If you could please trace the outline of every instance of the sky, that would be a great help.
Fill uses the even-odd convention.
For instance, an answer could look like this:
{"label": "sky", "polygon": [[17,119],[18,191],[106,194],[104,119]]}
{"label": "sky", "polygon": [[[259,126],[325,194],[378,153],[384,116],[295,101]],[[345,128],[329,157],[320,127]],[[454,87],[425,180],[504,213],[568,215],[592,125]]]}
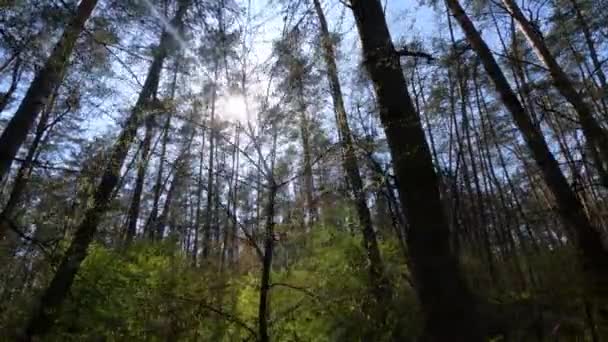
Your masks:
{"label": "sky", "polygon": [[[113,67],[118,77],[106,79],[111,88],[118,90],[115,95],[107,99],[102,103],[89,103],[90,111],[89,120],[85,121],[82,128],[86,130],[86,135],[91,139],[109,132],[116,133],[115,126],[119,124],[136,99],[139,88],[129,72],[114,60]],[[255,27],[249,42],[252,49],[249,55],[251,66],[263,64],[269,61],[272,50],[272,42],[280,37],[283,26],[283,15],[277,0],[251,0],[250,24]],[[436,14],[429,8],[418,5],[416,0],[389,0],[384,3],[387,11],[387,19],[394,41],[405,39],[406,41],[416,37],[428,38],[434,34]],[[323,1],[326,16],[330,25],[330,30],[341,33],[343,38],[341,49],[340,67],[343,74],[348,73],[348,69],[357,67],[360,54],[358,38],[351,11],[338,0]],[[222,119],[234,120],[246,118],[244,101],[242,97],[221,94],[217,101],[218,114],[223,115]],[[168,25],[169,21],[147,0],[139,0],[149,8],[150,14],[177,36],[177,31]],[[129,65],[138,75],[139,83],[143,82],[147,66],[143,62],[138,65]],[[251,89],[264,89],[268,75],[262,72],[257,84],[253,83]],[[11,107],[2,114],[2,118],[9,118],[21,99],[16,99]],[[188,55],[193,56],[197,53],[187,41],[181,44]],[[23,94],[28,85],[21,82],[19,94]],[[236,0],[239,4],[246,6],[249,0]],[[193,81],[191,86],[195,88],[200,79]],[[0,84],[0,89],[6,88],[7,84]],[[198,75],[201,79],[208,76]],[[94,12],[93,16],[99,14]]]}

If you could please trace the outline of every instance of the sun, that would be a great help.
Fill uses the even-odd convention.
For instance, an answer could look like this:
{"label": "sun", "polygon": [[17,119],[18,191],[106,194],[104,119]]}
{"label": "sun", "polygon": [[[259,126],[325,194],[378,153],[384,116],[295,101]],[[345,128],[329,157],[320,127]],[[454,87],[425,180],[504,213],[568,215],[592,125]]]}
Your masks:
{"label": "sun", "polygon": [[218,99],[218,103],[219,115],[224,119],[230,121],[234,121],[245,122],[247,119],[247,107],[245,99],[242,95],[228,95]]}

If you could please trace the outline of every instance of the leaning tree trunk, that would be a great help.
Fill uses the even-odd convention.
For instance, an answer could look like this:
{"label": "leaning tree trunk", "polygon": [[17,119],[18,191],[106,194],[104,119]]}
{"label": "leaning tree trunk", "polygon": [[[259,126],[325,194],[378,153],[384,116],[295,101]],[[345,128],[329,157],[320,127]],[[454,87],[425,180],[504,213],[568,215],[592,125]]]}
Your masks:
{"label": "leaning tree trunk", "polygon": [[128,220],[126,232],[125,243],[127,246],[134,240],[137,230],[137,224],[139,216],[140,206],[141,200],[148,162],[148,157],[150,150],[153,131],[154,120],[152,116],[148,116],[145,121],[145,131],[141,149],[135,185],[128,215]]}
{"label": "leaning tree trunk", "polygon": [[70,21],[43,68],[36,74],[21,103],[0,137],[0,181],[5,178],[19,149],[25,140],[40,111],[55,87],[60,81],[77,39],[84,27],[85,23],[90,16],[98,1],[94,0],[81,0],[75,15]]}
{"label": "leaning tree trunk", "polygon": [[[605,74],[602,68],[602,63],[603,63],[598,55],[596,45],[594,42],[593,36],[588,21],[583,12],[577,0],[569,0],[574,10],[576,21],[582,31],[585,42],[589,51],[589,55],[594,69],[594,74],[596,75],[599,82],[599,86],[601,91],[600,96],[600,100],[605,107],[608,99],[608,82]],[[593,78],[593,73],[589,75]]]}
{"label": "leaning tree trunk", "polygon": [[28,151],[15,176],[10,194],[0,214],[0,258],[4,258],[6,264],[8,264],[8,258],[14,255],[14,251],[18,244],[18,235],[23,233],[15,225],[15,212],[19,205],[26,190],[28,181],[33,169],[33,165],[40,151],[40,145],[44,143],[44,137],[46,132],[48,138],[48,121],[54,105],[57,92],[57,87],[49,102],[49,104],[42,114],[36,128],[34,138],[29,147]]}
{"label": "leaning tree trunk", "polygon": [[[171,128],[172,111],[167,114],[162,130],[161,149],[159,159],[159,164],[156,176],[155,184],[153,188],[153,197],[152,206],[144,228],[145,234],[149,239],[153,239],[155,231],[153,227],[155,227],[157,222],[160,199],[163,189],[163,175],[167,149],[167,146],[169,138],[169,132]],[[170,95],[169,97],[172,102],[174,101],[177,84],[177,76],[179,69],[181,56],[177,56],[174,63],[174,70],[173,77],[170,89]]]}
{"label": "leaning tree trunk", "polygon": [[262,274],[260,288],[260,296],[258,314],[259,342],[269,342],[270,338],[268,330],[269,318],[269,295],[271,283],[270,275],[272,263],[274,242],[274,233],[275,199],[278,188],[276,184],[274,184],[274,180],[271,180],[269,187],[269,194],[265,212],[266,220],[264,238],[264,252],[262,262]]}
{"label": "leaning tree trunk", "polygon": [[599,124],[594,117],[592,109],[575,88],[572,81],[558,63],[545,43],[543,38],[532,24],[525,16],[514,0],[501,0],[509,13],[515,20],[520,30],[529,42],[540,61],[546,66],[557,89],[567,101],[571,103],[577,113],[584,135],[594,148],[598,149],[602,159],[594,161],[600,166],[604,166],[608,161],[608,135]]}
{"label": "leaning tree trunk", "polygon": [[188,157],[195,134],[196,130],[192,129],[192,132],[184,144],[174,163],[173,169],[174,173],[173,179],[166,195],[165,202],[161,213],[156,220],[153,227],[149,227],[154,230],[153,236],[159,241],[164,238],[165,229],[169,220],[169,216],[173,207],[173,203],[176,193],[182,186],[187,178],[187,169],[189,161]]}
{"label": "leaning tree trunk", "polygon": [[316,219],[317,214],[316,206],[314,202],[314,182],[313,175],[310,138],[310,120],[307,114],[307,109],[304,100],[303,87],[303,81],[299,75],[297,83],[299,102],[299,126],[302,143],[303,157],[303,188],[306,203],[305,206],[305,223],[307,229],[311,229]]}
{"label": "leaning tree trunk", "polygon": [[478,55],[487,73],[492,80],[501,99],[507,108],[532,153],[533,157],[557,203],[558,211],[567,229],[570,238],[574,240],[580,255],[581,266],[587,279],[588,291],[589,295],[600,304],[602,310],[608,309],[608,258],[608,252],[603,245],[600,233],[592,224],[586,214],[583,206],[571,188],[566,178],[560,169],[557,161],[551,152],[541,132],[534,125],[517,96],[512,89],[486,43],[472,23],[457,0],[445,0],[448,6],[461,27],[467,39]]}
{"label": "leaning tree trunk", "polygon": [[[163,32],[160,42],[152,63],[149,68],[146,79],[137,101],[126,122],[122,131],[112,149],[111,155],[93,197],[93,205],[86,210],[82,221],[76,230],[74,238],[64,255],[50,284],[44,291],[26,326],[24,339],[29,340],[33,337],[46,334],[51,328],[61,305],[65,299],[96,232],[103,213],[108,209],[109,199],[119,179],[120,170],[124,162],[131,144],[136,135],[143,109],[157,89],[164,60],[170,51],[172,40],[169,33]],[[189,5],[189,0],[181,0],[176,14],[171,23],[179,28]]]}
{"label": "leaning tree trunk", "polygon": [[427,340],[446,341],[458,336],[460,340],[481,341],[480,323],[474,298],[463,277],[457,257],[451,248],[449,227],[439,195],[439,182],[436,174],[419,115],[414,109],[401,68],[399,56],[392,43],[380,0],[350,0],[362,43],[364,63],[368,71],[377,95],[380,116],[388,142],[398,182],[400,200],[409,223],[407,238],[417,293],[426,317],[424,335]]}
{"label": "leaning tree trunk", "polygon": [[202,256],[205,260],[209,257],[211,246],[211,234],[213,214],[213,187],[214,159],[215,155],[214,151],[215,143],[215,115],[216,105],[217,89],[216,89],[219,76],[219,67],[217,59],[215,62],[214,79],[212,88],[210,116],[209,131],[209,156],[208,169],[207,190],[207,194],[204,226],[203,231],[203,239]]}
{"label": "leaning tree trunk", "polygon": [[11,75],[11,79],[9,87],[5,93],[0,96],[0,113],[2,113],[11,100],[12,96],[17,89],[18,84],[22,73],[21,63],[21,59],[17,57],[15,61],[15,65],[13,66],[13,70]]}
{"label": "leaning tree trunk", "polygon": [[194,229],[195,229],[194,236],[192,258],[193,265],[196,267],[198,259],[198,247],[199,241],[200,223],[202,207],[203,181],[203,177],[205,141],[205,132],[203,128],[201,136],[201,147],[199,159],[199,166],[197,182],[197,198],[195,218]]}
{"label": "leaning tree trunk", "polygon": [[18,205],[25,190],[29,175],[32,169],[32,165],[34,161],[40,145],[43,141],[43,137],[48,128],[47,126],[56,98],[58,86],[56,87],[53,95],[50,97],[48,106],[43,112],[35,130],[34,138],[29,147],[25,158],[18,170],[14,179],[12,188],[7,201],[0,213],[0,241],[6,237],[7,231],[12,223],[13,218],[13,214]]}
{"label": "leaning tree trunk", "polygon": [[[313,0],[315,8],[320,24],[320,32],[330,89],[334,107],[336,122],[342,147],[342,164],[348,179],[352,198],[355,204],[359,221],[363,234],[363,243],[369,259],[369,267],[370,285],[379,309],[386,308],[385,304],[389,302],[392,295],[390,286],[386,277],[383,263],[369,209],[361,175],[343,98],[336,61],[334,46],[331,39],[327,22],[319,0]],[[380,315],[386,317],[385,312]]]}

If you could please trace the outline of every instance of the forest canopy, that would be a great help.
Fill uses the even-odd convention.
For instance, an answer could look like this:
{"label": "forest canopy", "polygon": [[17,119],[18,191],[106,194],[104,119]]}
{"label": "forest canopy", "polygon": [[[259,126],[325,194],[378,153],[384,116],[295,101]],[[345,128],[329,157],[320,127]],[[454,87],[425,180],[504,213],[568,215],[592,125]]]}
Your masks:
{"label": "forest canopy", "polygon": [[608,339],[608,3],[604,0],[417,0],[0,0],[0,336],[7,341],[601,341]]}

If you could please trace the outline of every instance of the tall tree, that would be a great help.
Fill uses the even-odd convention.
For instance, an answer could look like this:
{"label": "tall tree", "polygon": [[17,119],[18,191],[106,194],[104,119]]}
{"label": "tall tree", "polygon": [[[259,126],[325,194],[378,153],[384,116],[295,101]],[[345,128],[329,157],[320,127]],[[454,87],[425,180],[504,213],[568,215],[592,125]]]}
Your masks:
{"label": "tall tree", "polygon": [[591,144],[592,148],[598,149],[602,158],[595,161],[598,168],[604,169],[607,162],[608,164],[608,134],[600,125],[595,118],[592,107],[586,102],[582,95],[576,89],[573,82],[560,65],[549,49],[539,31],[526,17],[514,0],[501,0],[509,13],[515,20],[519,28],[529,42],[540,61],[546,66],[556,88],[573,107],[577,114],[583,131],[586,138]]}
{"label": "tall tree", "polygon": [[607,298],[606,293],[608,286],[608,252],[603,245],[601,236],[599,232],[589,219],[582,204],[572,190],[557,161],[551,152],[546,141],[538,127],[534,125],[531,119],[508,82],[487,45],[457,0],[446,0],[447,5],[461,27],[468,41],[479,57],[488,75],[492,80],[502,101],[509,111],[516,125],[524,138],[528,147],[532,153],[535,161],[556,200],[559,214],[562,218],[571,237],[577,245],[580,256],[582,268],[586,275],[589,287],[588,291],[599,304],[605,308]]}
{"label": "tall tree", "polygon": [[6,177],[17,153],[35,122],[41,109],[56,86],[60,81],[70,56],[78,38],[98,1],[94,0],[82,0],[79,5],[74,16],[67,26],[44,66],[35,76],[17,110],[0,136],[0,181]]}
{"label": "tall tree", "polygon": [[[49,285],[44,291],[27,324],[24,337],[28,341],[33,337],[46,334],[52,326],[59,308],[65,299],[77,273],[97,230],[101,217],[107,208],[110,197],[119,180],[119,174],[137,130],[146,106],[151,100],[158,86],[164,61],[169,54],[174,43],[174,39],[169,32],[163,31],[152,62],[149,67],[145,82],[140,92],[136,103],[126,121],[124,127],[112,148],[112,152],[99,183],[93,195],[93,205],[86,209],[83,219],[76,229],[74,238],[64,255]],[[190,0],[180,0],[174,17],[171,22],[172,27],[181,27],[188,8],[190,4]]]}
{"label": "tall tree", "polygon": [[336,60],[334,44],[330,34],[326,18],[319,0],[313,0],[314,5],[320,26],[320,40],[322,45],[328,80],[333,103],[336,123],[340,139],[342,154],[342,165],[347,176],[352,198],[354,202],[363,235],[364,248],[368,254],[370,283],[377,301],[381,307],[385,308],[391,296],[391,288],[387,281],[383,263],[372,221],[370,210],[367,204],[367,197],[364,189],[358,161],[345,107]]}
{"label": "tall tree", "polygon": [[152,137],[153,133],[154,119],[152,115],[149,115],[145,121],[145,129],[144,138],[141,144],[140,155],[138,163],[136,180],[128,216],[128,220],[126,230],[125,242],[127,245],[132,242],[136,234],[141,200],[148,163],[148,156],[150,152]]}
{"label": "tall tree", "polygon": [[374,85],[381,119],[390,150],[398,182],[400,200],[408,221],[407,239],[418,296],[426,316],[424,334],[427,339],[439,341],[451,340],[455,336],[459,336],[462,340],[473,341],[481,340],[480,319],[473,296],[463,278],[457,257],[451,249],[449,226],[440,200],[438,180],[419,116],[412,103],[400,65],[400,56],[392,42],[381,3],[377,0],[350,0],[362,44],[364,64]]}

